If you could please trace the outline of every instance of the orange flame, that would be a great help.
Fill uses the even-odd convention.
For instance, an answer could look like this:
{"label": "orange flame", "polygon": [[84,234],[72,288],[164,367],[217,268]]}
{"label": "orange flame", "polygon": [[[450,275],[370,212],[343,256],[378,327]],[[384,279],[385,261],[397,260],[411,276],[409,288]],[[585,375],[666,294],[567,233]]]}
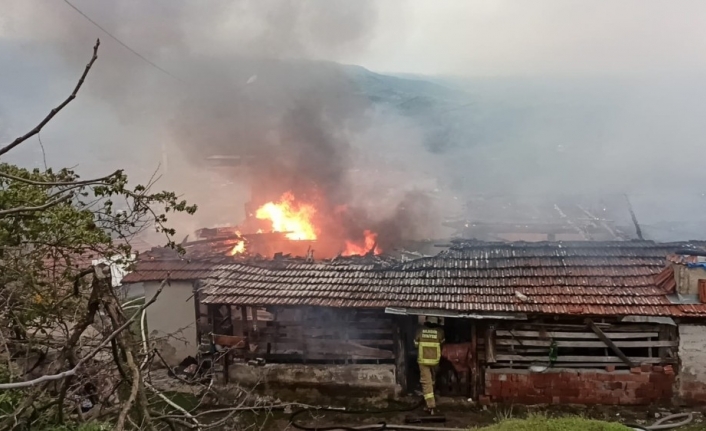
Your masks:
{"label": "orange flame", "polygon": [[318,236],[312,220],[316,210],[312,205],[295,202],[295,198],[291,192],[285,192],[278,202],[269,202],[259,208],[256,212],[256,218],[264,220],[269,220],[272,224],[273,231],[278,232],[286,232],[286,237],[293,240],[315,240]]}
{"label": "orange flame", "polygon": [[378,255],[382,252],[376,244],[378,234],[369,230],[365,230],[364,235],[365,239],[363,244],[357,244],[351,241],[346,240],[346,248],[342,255],[343,256],[364,255],[374,249],[374,254]]}
{"label": "orange flame", "polygon": [[[235,256],[233,255],[244,253],[246,247],[245,240],[241,239],[240,239],[231,250],[228,254],[230,256]],[[236,229],[235,234],[242,238],[242,233],[238,230],[237,231]]]}
{"label": "orange flame", "polygon": [[232,256],[246,252],[245,251],[245,240],[241,240],[236,243],[236,244],[227,255]]}

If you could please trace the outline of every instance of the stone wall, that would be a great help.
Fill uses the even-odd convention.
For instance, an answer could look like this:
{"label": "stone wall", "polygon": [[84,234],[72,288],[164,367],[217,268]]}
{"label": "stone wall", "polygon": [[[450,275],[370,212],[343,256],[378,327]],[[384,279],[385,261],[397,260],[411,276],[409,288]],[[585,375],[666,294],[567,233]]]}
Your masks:
{"label": "stone wall", "polygon": [[673,388],[675,380],[675,374],[672,367],[650,366],[645,365],[628,371],[599,370],[591,369],[580,370],[566,369],[550,369],[542,373],[532,372],[528,370],[498,369],[487,369],[485,376],[485,395],[480,400],[482,404],[495,403],[536,404],[595,404],[618,405],[644,405],[670,402],[673,396]]}
{"label": "stone wall", "polygon": [[679,356],[681,363],[681,367],[677,385],[678,389],[679,401],[688,404],[706,403],[706,325],[693,325],[679,324]]}

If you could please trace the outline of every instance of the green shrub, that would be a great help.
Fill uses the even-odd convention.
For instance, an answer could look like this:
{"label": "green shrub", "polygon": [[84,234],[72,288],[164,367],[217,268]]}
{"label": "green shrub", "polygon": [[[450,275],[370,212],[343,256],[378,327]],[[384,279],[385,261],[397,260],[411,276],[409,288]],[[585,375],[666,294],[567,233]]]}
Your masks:
{"label": "green shrub", "polygon": [[504,420],[497,424],[487,427],[480,428],[475,431],[631,431],[631,429],[618,423],[612,423],[576,417],[548,418],[542,415],[535,415],[524,419],[512,419]]}

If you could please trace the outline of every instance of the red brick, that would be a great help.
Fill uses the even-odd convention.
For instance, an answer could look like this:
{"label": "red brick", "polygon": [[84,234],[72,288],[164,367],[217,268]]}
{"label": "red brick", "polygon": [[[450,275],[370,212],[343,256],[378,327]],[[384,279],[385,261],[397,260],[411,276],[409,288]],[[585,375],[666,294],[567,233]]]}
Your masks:
{"label": "red brick", "polygon": [[549,380],[545,379],[538,379],[535,383],[535,387],[540,388],[546,388],[551,387],[551,383]]}
{"label": "red brick", "polygon": [[630,372],[634,374],[640,374],[642,371],[643,370],[639,367],[634,367],[630,369]]}
{"label": "red brick", "polygon": [[606,371],[607,372],[611,373],[615,371],[616,369],[615,365],[609,365],[605,367]]}
{"label": "red brick", "polygon": [[566,371],[562,371],[560,374],[560,379],[565,382],[569,383],[574,381],[578,374],[577,372]]}
{"label": "red brick", "polygon": [[663,367],[664,372],[668,374],[669,373],[674,373],[674,370],[672,365],[667,365]]}
{"label": "red brick", "polygon": [[613,395],[611,391],[596,391],[598,392],[594,392],[591,394],[597,398],[595,399],[602,400]]}
{"label": "red brick", "polygon": [[643,386],[641,387],[636,389],[635,391],[635,395],[636,397],[645,399],[646,398],[650,398],[652,395],[652,391],[648,388],[647,388]]}
{"label": "red brick", "polygon": [[621,379],[615,381],[631,382],[635,382],[646,383],[650,381],[650,374],[644,373],[645,374],[642,373],[638,374],[631,374],[623,376]]}
{"label": "red brick", "polygon": [[648,373],[652,371],[652,367],[650,364],[644,363],[646,364],[641,364],[640,369],[641,367],[642,372]]}
{"label": "red brick", "polygon": [[581,390],[577,387],[564,387],[560,389],[559,394],[563,397],[570,397],[568,398],[574,397],[578,398],[581,394]]}
{"label": "red brick", "polygon": [[656,373],[660,373],[664,372],[664,367],[656,365],[657,366],[653,366],[652,371]]}
{"label": "red brick", "polygon": [[633,391],[643,386],[644,384],[640,382],[632,381],[628,381],[630,382],[626,382],[624,388],[627,391]]}
{"label": "red brick", "polygon": [[578,378],[585,381],[590,382],[596,381],[597,379],[597,373],[594,371],[588,371],[584,372],[579,372],[578,374]]}
{"label": "red brick", "polygon": [[491,400],[490,397],[484,395],[480,395],[479,400],[480,404],[486,406],[491,404]]}
{"label": "red brick", "polygon": [[633,405],[637,403],[636,398],[635,400],[634,396],[629,396],[625,395],[621,397],[620,398],[619,404],[622,405]]}
{"label": "red brick", "polygon": [[604,382],[609,381],[613,378],[612,377],[610,374],[606,373],[598,373],[596,376],[596,380],[599,381]]}

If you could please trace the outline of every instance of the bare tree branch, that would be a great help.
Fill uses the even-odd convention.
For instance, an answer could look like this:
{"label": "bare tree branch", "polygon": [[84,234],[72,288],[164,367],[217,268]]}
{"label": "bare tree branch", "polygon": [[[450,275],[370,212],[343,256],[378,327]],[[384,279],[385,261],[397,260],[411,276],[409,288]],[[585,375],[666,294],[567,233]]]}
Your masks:
{"label": "bare tree branch", "polygon": [[60,198],[50,201],[43,205],[31,207],[21,207],[13,208],[5,210],[0,210],[0,217],[6,216],[12,214],[38,211],[42,211],[57,205],[68,200],[74,196],[72,194],[68,194]]}
{"label": "bare tree branch", "polygon": [[48,168],[47,162],[45,149],[41,139],[41,134],[39,133],[37,133],[39,143],[42,151],[44,166],[45,171],[49,169]]}
{"label": "bare tree branch", "polygon": [[83,84],[86,77],[93,64],[97,59],[97,53],[100,42],[98,38],[95,45],[93,48],[93,55],[92,57],[86,66],[84,71],[72,93],[58,106],[50,111],[50,112],[36,127],[24,135],[15,139],[13,142],[0,149],[0,157],[31,137],[39,133],[46,124],[59,112],[74,99],[76,98],[78,92]]}
{"label": "bare tree branch", "polygon": [[32,185],[43,186],[66,186],[89,185],[94,184],[101,183],[115,176],[119,175],[124,171],[118,170],[113,173],[109,175],[103,177],[87,180],[76,181],[54,182],[50,182],[36,181],[24,178],[1,172],[0,173],[0,177],[7,178],[16,181],[21,182]]}
{"label": "bare tree branch", "polygon": [[142,311],[150,305],[155,302],[165,285],[169,284],[169,278],[163,280],[158,289],[150,300],[140,307],[140,309],[135,313],[124,323],[114,331],[95,348],[80,360],[76,364],[72,369],[59,373],[51,375],[45,375],[36,379],[25,381],[12,383],[0,384],[0,390],[17,389],[30,387],[45,382],[59,380],[76,374],[80,367],[97,354],[133,322]]}

